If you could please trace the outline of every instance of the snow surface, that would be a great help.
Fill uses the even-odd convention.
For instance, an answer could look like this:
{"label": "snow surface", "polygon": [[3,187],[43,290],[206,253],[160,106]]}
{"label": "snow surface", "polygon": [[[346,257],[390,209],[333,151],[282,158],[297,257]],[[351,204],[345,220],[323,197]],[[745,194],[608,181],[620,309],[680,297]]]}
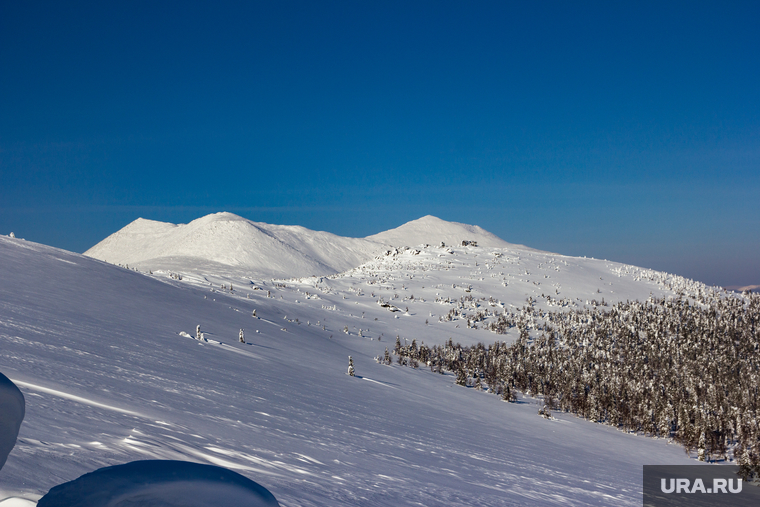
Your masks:
{"label": "snow surface", "polygon": [[25,415],[25,403],[24,396],[15,384],[2,373],[0,373],[0,469],[2,469],[8,456],[15,445],[18,433]]}
{"label": "snow surface", "polygon": [[[188,460],[232,469],[268,488],[283,506],[352,505],[640,505],[642,464],[695,464],[681,447],[555,412],[555,421],[537,416],[540,401],[526,398],[509,405],[494,395],[455,385],[453,376],[376,363],[373,358],[392,346],[396,336],[433,345],[451,338],[462,343],[491,342],[512,337],[466,327],[461,319],[438,322],[464,296],[474,296],[473,304],[491,308],[520,308],[530,296],[547,309],[559,303],[539,298],[543,292],[577,309],[593,298],[610,301],[672,295],[675,288],[699,291],[705,287],[675,276],[611,262],[568,257],[511,246],[396,249],[340,274],[278,281],[243,278],[239,271],[205,272],[205,259],[186,257],[181,281],[155,270],[152,276],[46,246],[0,236],[0,369],[18,384],[27,398],[27,414],[14,450],[0,474],[0,500],[12,496],[35,499],[50,488],[100,468],[141,459]],[[356,378],[345,375],[349,354],[354,360]],[[401,309],[392,313],[377,303],[383,300]],[[193,339],[199,323],[207,341]],[[239,329],[245,330],[247,344],[238,343]]]}
{"label": "snow surface", "polygon": [[174,460],[141,460],[125,464],[102,468],[72,481],[55,487],[37,502],[39,507],[126,507],[130,506],[151,507],[206,507],[216,505],[222,506],[277,507],[278,503],[272,494],[262,486],[237,473],[221,467]]}

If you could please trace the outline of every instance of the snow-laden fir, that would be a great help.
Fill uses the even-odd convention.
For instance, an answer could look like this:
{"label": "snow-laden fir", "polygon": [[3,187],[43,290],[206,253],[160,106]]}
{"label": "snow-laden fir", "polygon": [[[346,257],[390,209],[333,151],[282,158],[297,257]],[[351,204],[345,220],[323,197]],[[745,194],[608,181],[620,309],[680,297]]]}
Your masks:
{"label": "snow-laden fir", "polygon": [[[451,340],[465,344],[518,339],[516,331],[497,336],[486,328],[498,313],[521,308],[530,297],[536,309],[575,309],[630,300],[675,296],[677,291],[706,292],[708,287],[673,275],[607,261],[562,256],[507,243],[481,229],[427,217],[388,232],[357,240],[299,228],[255,223],[230,214],[216,214],[183,226],[138,220],[83,255],[0,236],[0,368],[26,395],[26,415],[16,444],[0,474],[0,499],[11,496],[36,499],[54,486],[100,468],[142,459],[186,460],[226,467],[253,479],[273,493],[281,505],[640,505],[642,464],[695,464],[681,447],[556,412],[551,420],[536,415],[542,402],[526,397],[509,404],[490,394],[455,385],[455,377],[376,362],[398,340],[436,345]],[[485,309],[493,311],[483,321],[474,317]],[[346,375],[350,355],[356,376]]]}

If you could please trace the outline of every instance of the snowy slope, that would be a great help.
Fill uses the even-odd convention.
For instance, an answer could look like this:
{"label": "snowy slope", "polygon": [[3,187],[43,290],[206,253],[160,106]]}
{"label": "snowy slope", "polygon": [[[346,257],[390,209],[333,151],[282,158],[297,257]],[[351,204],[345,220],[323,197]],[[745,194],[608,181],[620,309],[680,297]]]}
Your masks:
{"label": "snowy slope", "polygon": [[[151,277],[76,254],[0,236],[0,369],[22,389],[28,403],[18,442],[0,473],[0,499],[13,494],[35,499],[51,487],[102,467],[140,459],[180,459],[225,466],[269,488],[282,505],[641,505],[641,464],[694,464],[678,445],[629,434],[559,413],[555,422],[538,417],[534,399],[508,405],[493,395],[454,385],[452,376],[375,363],[374,358],[399,335],[436,344],[452,336],[461,341],[491,341],[503,336],[436,319],[453,304],[434,300],[489,293],[502,304],[520,305],[524,296],[560,285],[556,297],[569,299],[643,297],[652,292],[667,294],[678,278],[613,263],[494,248],[469,247],[399,250],[339,275],[278,282],[235,283],[235,291],[220,288],[223,280],[190,275],[179,281],[162,274]],[[358,377],[345,375],[348,355],[353,357]],[[404,311],[392,312],[376,303],[381,297]],[[190,339],[199,323],[208,341]],[[246,344],[237,342],[240,328],[245,328]]]}

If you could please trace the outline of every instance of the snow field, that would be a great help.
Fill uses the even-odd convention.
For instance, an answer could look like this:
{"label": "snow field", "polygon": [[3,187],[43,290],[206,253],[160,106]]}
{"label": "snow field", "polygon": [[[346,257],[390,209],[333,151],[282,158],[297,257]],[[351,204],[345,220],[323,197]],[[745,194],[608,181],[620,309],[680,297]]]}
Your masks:
{"label": "snow field", "polygon": [[[482,329],[467,329],[463,319],[438,322],[455,304],[438,302],[472,295],[490,307],[489,296],[506,307],[520,308],[528,296],[538,297],[559,283],[557,298],[581,304],[595,297],[631,299],[667,294],[668,276],[613,263],[505,248],[429,246],[386,255],[338,275],[278,281],[261,276],[253,279],[233,271],[218,276],[189,269],[181,281],[157,271],[152,277],[45,246],[0,237],[0,369],[20,385],[27,399],[27,413],[17,445],[0,474],[0,483],[9,490],[45,493],[51,487],[102,467],[143,459],[177,459],[218,465],[239,472],[268,488],[283,505],[640,505],[641,465],[693,463],[678,446],[629,434],[561,414],[553,422],[537,416],[537,401],[523,398],[517,405],[500,402],[496,396],[454,385],[452,376],[377,364],[373,358],[392,346],[396,336],[433,344],[450,338],[465,343],[509,338]],[[353,357],[357,377],[345,375],[349,354]],[[403,310],[391,313],[376,302],[381,298]],[[198,323],[208,341],[193,340]],[[245,329],[247,344],[237,342],[240,328]]]}

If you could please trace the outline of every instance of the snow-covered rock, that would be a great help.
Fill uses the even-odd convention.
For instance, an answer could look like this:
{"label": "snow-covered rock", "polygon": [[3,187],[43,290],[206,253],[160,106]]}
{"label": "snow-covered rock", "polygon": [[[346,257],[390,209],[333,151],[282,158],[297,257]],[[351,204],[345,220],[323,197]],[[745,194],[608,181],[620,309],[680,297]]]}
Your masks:
{"label": "snow-covered rock", "polygon": [[15,444],[25,413],[25,403],[24,396],[15,384],[7,377],[0,372],[0,468],[1,470]]}
{"label": "snow-covered rock", "polygon": [[276,507],[280,504],[266,488],[239,474],[221,467],[174,460],[144,460],[100,469],[53,488],[38,501],[38,507],[109,507],[124,506],[159,507],[207,507],[215,505],[258,507]]}

